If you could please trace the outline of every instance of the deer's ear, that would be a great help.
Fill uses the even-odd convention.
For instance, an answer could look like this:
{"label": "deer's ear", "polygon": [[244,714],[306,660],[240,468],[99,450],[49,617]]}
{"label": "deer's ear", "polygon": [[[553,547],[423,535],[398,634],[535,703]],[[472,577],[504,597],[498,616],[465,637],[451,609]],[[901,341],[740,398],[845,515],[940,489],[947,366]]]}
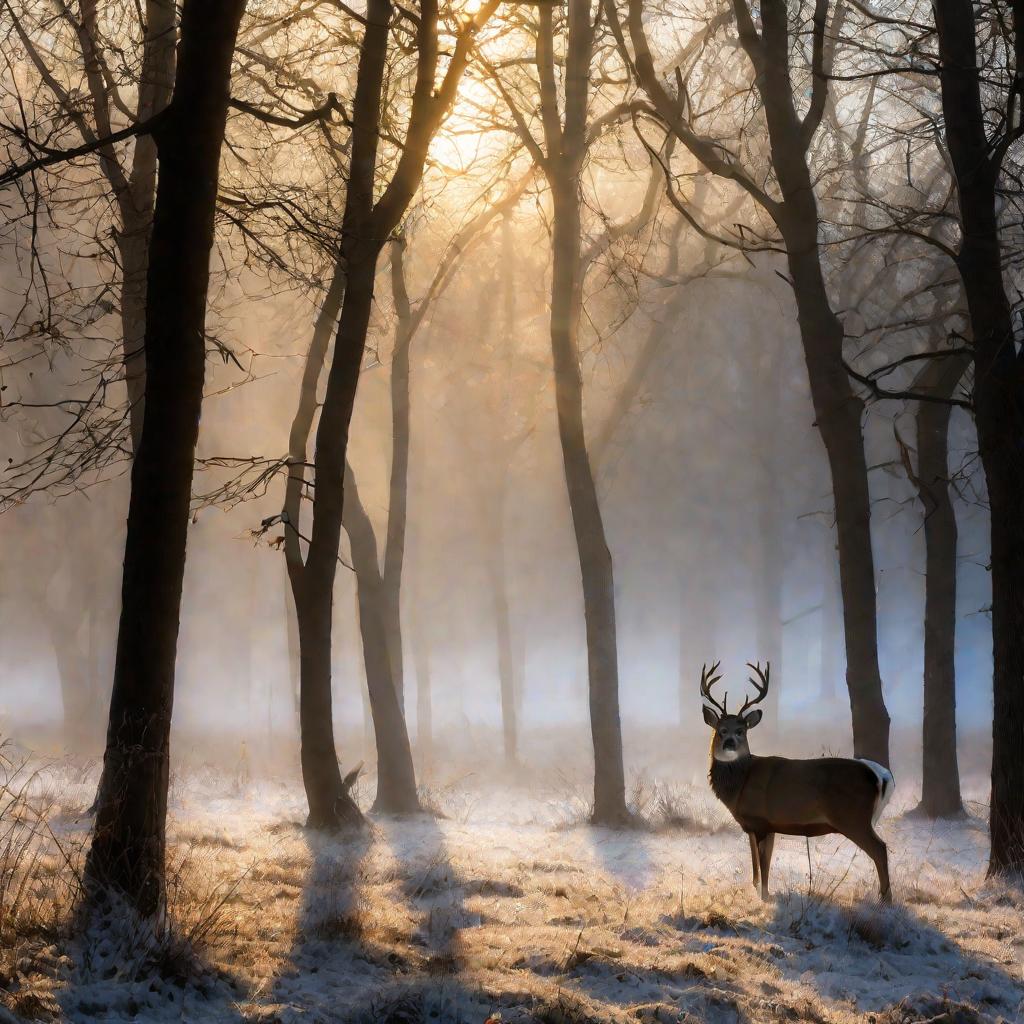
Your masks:
{"label": "deer's ear", "polygon": [[355,783],[363,767],[363,763],[361,762],[346,775],[342,781],[343,788],[347,793]]}
{"label": "deer's ear", "polygon": [[744,717],[744,723],[748,729],[752,728],[758,724],[762,719],[763,713],[761,709],[756,709],[747,713]]}
{"label": "deer's ear", "polygon": [[712,709],[704,704],[703,709],[703,717],[706,724],[712,728],[717,728],[720,720],[719,715]]}

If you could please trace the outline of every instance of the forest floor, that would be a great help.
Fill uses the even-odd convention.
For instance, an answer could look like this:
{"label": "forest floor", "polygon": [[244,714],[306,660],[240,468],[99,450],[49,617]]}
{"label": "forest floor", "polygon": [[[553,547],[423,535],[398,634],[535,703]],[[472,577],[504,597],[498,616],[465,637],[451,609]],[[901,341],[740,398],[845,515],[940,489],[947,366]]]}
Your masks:
{"label": "forest floor", "polygon": [[1024,896],[1019,890],[985,882],[986,832],[978,804],[962,822],[927,823],[905,817],[899,791],[879,827],[890,849],[896,906],[878,905],[873,869],[865,856],[841,839],[779,839],[772,868],[773,899],[763,904],[752,891],[747,840],[712,801],[701,779],[675,788],[639,782],[633,797],[659,827],[621,833],[584,825],[580,803],[564,793],[500,789],[471,776],[425,794],[442,816],[374,820],[371,835],[331,840],[302,829],[302,791],[297,785],[196,770],[173,781],[168,923],[154,930],[120,917],[75,934],[66,914],[88,829],[95,770],[51,762],[19,790],[10,777],[0,824],[0,1021],[376,1022],[543,1022],[696,1021],[726,1024],[775,1021],[962,1024],[1024,1021]]}

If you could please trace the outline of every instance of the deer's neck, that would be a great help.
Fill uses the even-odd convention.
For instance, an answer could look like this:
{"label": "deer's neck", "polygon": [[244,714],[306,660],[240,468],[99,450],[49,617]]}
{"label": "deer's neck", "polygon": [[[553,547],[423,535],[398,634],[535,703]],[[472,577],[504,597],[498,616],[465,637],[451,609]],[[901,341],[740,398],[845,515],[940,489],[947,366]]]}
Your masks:
{"label": "deer's neck", "polygon": [[731,810],[736,807],[754,761],[754,757],[748,754],[733,761],[722,761],[712,758],[709,776],[711,787],[717,798]]}

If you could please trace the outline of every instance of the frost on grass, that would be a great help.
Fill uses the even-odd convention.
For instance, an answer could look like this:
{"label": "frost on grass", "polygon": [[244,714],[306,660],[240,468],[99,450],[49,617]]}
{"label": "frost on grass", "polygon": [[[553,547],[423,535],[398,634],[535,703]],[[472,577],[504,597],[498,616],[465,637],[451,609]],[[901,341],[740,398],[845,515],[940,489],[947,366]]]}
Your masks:
{"label": "frost on grass", "polygon": [[301,788],[274,782],[233,780],[210,771],[178,777],[173,790],[168,920],[147,926],[115,911],[83,932],[72,927],[77,873],[87,832],[89,779],[69,766],[7,763],[0,870],[0,1019],[55,1021],[366,1022],[548,1022],[552,1024],[685,1021],[730,1024],[776,1021],[980,1024],[1024,1020],[1024,898],[1014,888],[984,883],[985,832],[979,819],[932,825],[890,813],[881,824],[891,852],[897,906],[877,905],[873,869],[864,856],[840,839],[779,839],[773,870],[774,901],[764,905],[753,895],[746,839],[727,824],[701,788],[640,781],[631,790],[634,807],[652,826],[620,833],[587,827],[580,799],[494,789],[470,776],[430,791],[435,815],[377,821],[371,835],[349,840],[321,837],[301,829]]}

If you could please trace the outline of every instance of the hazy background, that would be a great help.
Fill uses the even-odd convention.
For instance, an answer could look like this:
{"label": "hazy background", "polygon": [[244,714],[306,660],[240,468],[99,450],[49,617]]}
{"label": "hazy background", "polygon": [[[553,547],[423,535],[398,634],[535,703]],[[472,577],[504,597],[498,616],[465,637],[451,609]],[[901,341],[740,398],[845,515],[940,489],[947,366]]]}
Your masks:
{"label": "hazy background", "polygon": [[[730,690],[739,694],[745,661],[759,659],[753,586],[767,544],[783,555],[783,666],[777,666],[781,739],[801,737],[797,746],[849,748],[849,727],[827,467],[811,409],[791,296],[768,256],[752,267],[735,260],[688,284],[646,284],[639,310],[629,311],[619,270],[591,272],[586,375],[588,430],[598,432],[653,323],[667,318],[671,327],[617,431],[598,457],[599,485],[616,571],[627,765],[650,759],[645,737],[681,726],[689,747],[702,732],[696,688],[701,662],[722,659]],[[579,759],[588,758],[583,607],[555,423],[547,323],[547,238],[536,200],[527,198],[513,215],[511,266],[499,230],[492,230],[433,307],[413,343],[410,520],[403,605],[410,726],[415,737],[416,658],[411,645],[423,644],[433,678],[435,728],[454,741],[498,742],[499,704],[491,588],[487,568],[498,535],[505,545],[526,751],[552,726],[577,726]],[[251,532],[281,508],[280,481],[264,494],[230,509],[202,508],[190,529],[175,714],[176,749],[232,758],[243,737],[258,750],[294,741],[297,729],[286,625],[284,555]],[[82,494],[33,501],[5,515],[2,552],[0,730],[45,747],[60,744],[62,707],[50,622],[74,578],[84,583],[97,620],[80,639],[104,688],[111,677],[127,492],[124,463]],[[217,324],[248,372],[211,357],[199,456],[283,455],[316,296],[251,294],[244,276],[222,282]],[[920,508],[897,461],[893,420],[912,438],[912,422],[898,405],[870,406],[866,427],[873,498],[881,666],[896,733],[895,764],[910,763],[921,713],[924,555]],[[958,679],[961,733],[972,762],[981,757],[991,702],[985,518],[967,490],[956,502],[960,528]],[[374,330],[353,424],[353,465],[381,544],[386,515],[390,438],[388,386],[393,317],[386,267],[382,268]],[[336,591],[335,689],[342,761],[363,755],[364,685],[352,573],[344,570]],[[412,298],[421,297],[444,249],[444,232],[413,228],[407,255]],[[662,211],[646,238],[647,260],[664,264],[673,243],[671,212]],[[950,466],[956,470],[975,445],[968,418],[954,412]],[[5,446],[15,454],[30,448],[27,414],[3,422]],[[645,184],[640,179],[609,193],[622,209],[637,206]],[[23,398],[55,385],[38,373],[15,382]],[[700,248],[685,230],[679,235],[679,263],[696,260]],[[765,536],[757,514],[763,502],[774,502],[776,528]],[[212,489],[225,473],[200,473],[196,492]],[[6,295],[18,292],[17,268],[8,263]],[[71,373],[71,360],[57,358],[50,374]],[[503,310],[512,294],[515,326],[510,333]],[[762,488],[766,467],[778,480],[773,493]]]}

